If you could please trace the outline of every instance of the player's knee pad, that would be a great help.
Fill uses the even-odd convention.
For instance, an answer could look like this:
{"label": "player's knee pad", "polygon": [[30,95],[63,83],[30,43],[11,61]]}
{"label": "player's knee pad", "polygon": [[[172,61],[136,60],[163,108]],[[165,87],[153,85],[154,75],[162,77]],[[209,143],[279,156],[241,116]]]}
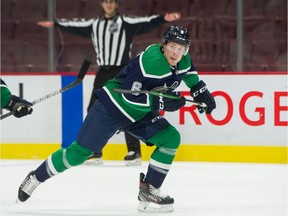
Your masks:
{"label": "player's knee pad", "polygon": [[[178,131],[173,126],[169,126],[162,130],[156,134],[151,138],[148,140],[150,144],[151,143],[155,144],[157,147],[153,152],[151,156],[150,165],[158,167],[157,169],[162,169],[167,171],[172,163],[176,154],[178,148],[180,144],[180,135]],[[157,163],[154,164],[155,160]]]}
{"label": "player's knee pad", "polygon": [[159,148],[176,149],[178,148],[180,144],[181,138],[180,134],[175,127],[171,126],[169,126],[160,131],[148,140],[148,143],[150,143],[155,145]]}
{"label": "player's knee pad", "polygon": [[85,162],[93,153],[91,150],[87,149],[84,147],[80,145],[75,141],[74,141],[70,146],[66,148],[66,153],[65,151],[67,161],[70,166],[76,166],[81,164]]}
{"label": "player's knee pad", "polygon": [[86,161],[93,153],[92,151],[85,148],[80,145],[75,141],[69,147],[61,149],[52,154],[51,159],[52,159],[52,163],[50,169],[54,168],[58,173],[62,172],[70,168],[70,167],[79,165]]}

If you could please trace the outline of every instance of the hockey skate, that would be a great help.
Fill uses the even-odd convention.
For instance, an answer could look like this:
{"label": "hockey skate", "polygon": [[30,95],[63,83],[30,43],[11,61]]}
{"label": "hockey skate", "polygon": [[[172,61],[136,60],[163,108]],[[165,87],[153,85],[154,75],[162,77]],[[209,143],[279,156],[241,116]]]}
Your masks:
{"label": "hockey skate", "polygon": [[21,184],[18,190],[18,200],[17,198],[16,203],[21,202],[25,202],[31,195],[36,188],[41,182],[36,179],[35,175],[35,171],[31,171],[26,177],[22,183]]}
{"label": "hockey skate", "polygon": [[125,165],[128,166],[140,166],[142,164],[141,159],[141,154],[137,152],[133,151],[129,151],[125,157],[124,156]]}
{"label": "hockey skate", "polygon": [[173,207],[174,199],[167,195],[162,194],[160,193],[160,189],[155,188],[151,185],[144,182],[144,178],[145,176],[142,172],[140,175],[140,182],[138,198],[139,202],[137,209],[138,211],[148,213],[166,213],[171,212],[175,209]]}
{"label": "hockey skate", "polygon": [[84,165],[99,165],[103,164],[102,153],[94,153],[92,156],[87,159],[84,163]]}

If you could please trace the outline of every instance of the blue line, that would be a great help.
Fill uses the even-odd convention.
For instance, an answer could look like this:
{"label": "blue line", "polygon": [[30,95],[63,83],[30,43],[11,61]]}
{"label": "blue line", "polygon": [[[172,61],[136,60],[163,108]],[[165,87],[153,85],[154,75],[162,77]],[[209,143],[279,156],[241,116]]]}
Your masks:
{"label": "blue line", "polygon": [[[82,84],[79,84],[79,85],[67,91],[62,93],[62,147],[65,147],[64,148],[68,146],[75,140],[77,136],[83,121],[83,88]],[[78,77],[74,76],[61,76],[61,83],[62,87],[63,87],[69,84],[74,81]]]}

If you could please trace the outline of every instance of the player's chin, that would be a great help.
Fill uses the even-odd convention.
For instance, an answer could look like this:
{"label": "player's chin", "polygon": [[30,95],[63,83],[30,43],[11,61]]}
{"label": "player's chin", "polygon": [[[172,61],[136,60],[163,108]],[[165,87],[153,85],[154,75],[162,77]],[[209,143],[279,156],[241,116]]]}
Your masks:
{"label": "player's chin", "polygon": [[169,58],[169,62],[168,60],[169,64],[169,65],[173,66],[177,64],[179,62],[178,58]]}

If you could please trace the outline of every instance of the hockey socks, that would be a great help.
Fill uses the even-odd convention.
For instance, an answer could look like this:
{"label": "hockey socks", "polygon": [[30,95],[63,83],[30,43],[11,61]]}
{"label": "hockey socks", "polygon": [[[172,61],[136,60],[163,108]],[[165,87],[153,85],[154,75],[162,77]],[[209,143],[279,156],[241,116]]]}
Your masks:
{"label": "hockey socks", "polygon": [[160,188],[170,168],[176,154],[176,152],[180,143],[180,134],[173,126],[169,126],[164,129],[156,134],[147,141],[156,145],[158,147],[154,151],[151,157],[146,177],[145,178],[145,182],[151,185],[156,188]]}
{"label": "hockey socks", "polygon": [[55,152],[46,159],[35,171],[36,177],[40,182],[44,182],[45,181],[51,177],[65,171],[66,170],[74,166],[80,165],[81,164],[85,162],[93,153],[92,151],[85,148],[80,145],[75,141],[68,147],[67,148],[63,148]]}

